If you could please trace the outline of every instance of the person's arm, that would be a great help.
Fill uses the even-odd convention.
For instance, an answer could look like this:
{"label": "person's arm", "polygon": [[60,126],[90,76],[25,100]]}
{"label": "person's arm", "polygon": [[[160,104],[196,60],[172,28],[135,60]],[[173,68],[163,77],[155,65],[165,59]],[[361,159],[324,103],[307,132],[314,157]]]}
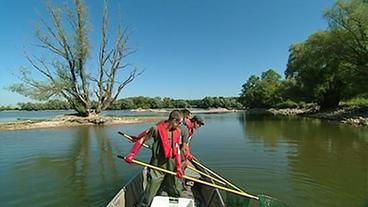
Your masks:
{"label": "person's arm", "polygon": [[189,132],[187,128],[187,126],[186,128],[185,126],[181,128],[181,133],[182,141],[183,145],[184,143],[188,143],[189,139]]}
{"label": "person's arm", "polygon": [[[139,151],[145,141],[150,139],[154,133],[155,132],[155,128],[153,127],[146,133],[144,133],[144,135],[137,139],[135,143],[129,153],[124,158],[124,159],[127,163],[131,164],[133,159],[134,159],[136,155]],[[141,135],[143,134],[142,132]]]}
{"label": "person's arm", "polygon": [[151,130],[146,130],[142,132],[137,136],[130,136],[133,138],[128,140],[130,141],[128,142],[134,143],[141,139],[141,138],[146,136],[150,131]]}
{"label": "person's arm", "polygon": [[181,134],[182,136],[182,140],[183,142],[182,147],[182,151],[183,149],[185,159],[190,160],[192,160],[192,156],[190,152],[190,149],[188,144],[189,140],[189,132],[187,128],[185,127],[184,131],[183,129]]}
{"label": "person's arm", "polygon": [[190,160],[190,162],[193,158],[192,154],[191,154],[189,145],[186,143],[184,143],[183,146],[183,150],[185,159]]}
{"label": "person's arm", "polygon": [[176,149],[178,153],[176,154],[175,159],[175,163],[176,177],[181,178],[183,177],[183,172],[181,164],[181,160],[180,149],[179,143],[178,145],[177,143],[175,147],[178,149]]}

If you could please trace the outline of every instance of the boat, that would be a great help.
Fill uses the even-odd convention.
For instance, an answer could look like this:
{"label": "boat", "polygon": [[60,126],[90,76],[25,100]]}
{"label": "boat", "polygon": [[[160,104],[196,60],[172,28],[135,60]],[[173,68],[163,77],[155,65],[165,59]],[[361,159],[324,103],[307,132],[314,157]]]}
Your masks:
{"label": "boat", "polygon": [[[167,192],[163,192],[159,195],[156,195],[151,203],[151,207],[224,207],[225,203],[223,197],[218,189],[208,186],[192,182],[193,181],[185,181],[185,190],[182,197],[178,198],[172,197],[167,196]],[[145,168],[131,179],[115,196],[108,204],[107,207],[132,207],[136,206],[139,202],[146,186],[147,168]],[[189,168],[185,168],[184,175],[190,176],[211,183],[215,183],[215,181],[208,177],[204,176],[193,170]],[[208,176],[208,172],[200,166],[193,162],[189,162],[188,164],[198,170],[207,174]]]}
{"label": "boat", "polygon": [[[254,206],[249,202],[252,200],[257,202],[259,207],[288,207],[286,204],[279,200],[267,195],[252,195],[245,192],[219,175],[200,163],[194,156],[192,161],[187,160],[187,167],[185,168],[183,178],[188,179],[184,181],[185,190],[181,198],[170,197],[163,192],[153,198],[150,207],[226,207],[243,207]],[[147,184],[147,178],[148,166],[153,170],[158,170],[174,176],[175,172],[164,169],[133,159],[132,162],[141,166],[144,166],[143,170],[131,179],[115,196],[107,205],[107,207],[134,207],[140,202]],[[132,141],[132,137],[122,132],[118,133],[122,135]],[[118,158],[123,159],[125,158],[121,155],[117,155]],[[144,147],[149,148],[151,147],[149,145],[143,144]],[[224,190],[225,194],[220,193],[219,189]]]}

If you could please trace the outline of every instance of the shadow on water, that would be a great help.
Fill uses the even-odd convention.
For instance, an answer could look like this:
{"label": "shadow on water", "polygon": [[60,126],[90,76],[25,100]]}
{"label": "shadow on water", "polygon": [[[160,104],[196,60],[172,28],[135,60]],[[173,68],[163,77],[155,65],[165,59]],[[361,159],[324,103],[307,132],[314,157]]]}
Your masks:
{"label": "shadow on water", "polygon": [[[291,181],[292,191],[299,195],[303,195],[304,203],[319,206],[366,206],[366,199],[368,195],[368,128],[358,128],[333,122],[307,118],[263,115],[254,115],[244,114],[238,117],[241,124],[246,138],[252,143],[260,143],[264,145],[264,150],[278,151],[286,146],[287,150],[288,173]],[[291,206],[294,201],[290,201]]]}

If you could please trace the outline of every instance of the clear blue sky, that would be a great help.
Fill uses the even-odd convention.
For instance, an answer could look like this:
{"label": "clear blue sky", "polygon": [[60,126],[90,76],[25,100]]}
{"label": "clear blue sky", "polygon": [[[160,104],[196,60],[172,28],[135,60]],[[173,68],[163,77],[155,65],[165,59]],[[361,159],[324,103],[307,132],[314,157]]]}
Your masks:
{"label": "clear blue sky", "polygon": [[[139,50],[129,58],[129,62],[146,71],[121,93],[120,97],[141,96],[155,96],[190,99],[200,99],[206,96],[236,96],[240,93],[241,85],[253,74],[257,75],[269,68],[273,68],[283,76],[288,58],[288,49],[291,43],[303,41],[312,33],[327,28],[327,22],[322,16],[323,10],[333,5],[334,0],[311,0],[307,1],[291,0],[260,0],[256,1],[236,0],[228,1],[220,0],[110,0],[110,18],[111,28],[119,23],[119,16],[123,20],[122,24],[129,27],[135,31],[131,36],[130,46]],[[35,54],[39,52],[31,45],[36,42],[34,36],[35,26],[39,21],[39,16],[47,17],[45,12],[44,1],[36,0],[2,0],[0,10],[0,46],[0,105],[10,105],[29,100],[19,95],[9,92],[3,88],[18,80],[13,74],[21,66],[29,66],[24,56],[24,51]],[[102,7],[102,0],[87,0],[87,6],[92,28],[91,43],[94,49],[98,48],[99,38],[99,25]],[[52,1],[56,4],[66,1]],[[95,53],[91,55],[92,59],[96,57]]]}

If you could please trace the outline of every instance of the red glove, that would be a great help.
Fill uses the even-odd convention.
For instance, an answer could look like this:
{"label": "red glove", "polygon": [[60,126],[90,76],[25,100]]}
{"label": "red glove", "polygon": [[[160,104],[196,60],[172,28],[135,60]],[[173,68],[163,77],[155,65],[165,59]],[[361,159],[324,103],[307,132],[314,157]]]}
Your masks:
{"label": "red glove", "polygon": [[181,178],[183,177],[183,172],[181,166],[181,157],[179,152],[175,157],[176,177]]}
{"label": "red glove", "polygon": [[188,160],[192,161],[193,157],[191,154],[189,146],[186,144],[184,146],[184,156],[186,160]]}
{"label": "red glove", "polygon": [[181,168],[177,168],[176,171],[176,177],[180,178],[181,180],[183,177],[183,173]]}
{"label": "red glove", "polygon": [[132,161],[137,153],[140,149],[142,145],[140,142],[135,142],[135,143],[130,151],[124,159],[127,163],[131,164],[132,162]]}
{"label": "red glove", "polygon": [[189,149],[187,153],[184,154],[186,155],[184,155],[186,159],[192,161],[193,157],[190,152]]}

